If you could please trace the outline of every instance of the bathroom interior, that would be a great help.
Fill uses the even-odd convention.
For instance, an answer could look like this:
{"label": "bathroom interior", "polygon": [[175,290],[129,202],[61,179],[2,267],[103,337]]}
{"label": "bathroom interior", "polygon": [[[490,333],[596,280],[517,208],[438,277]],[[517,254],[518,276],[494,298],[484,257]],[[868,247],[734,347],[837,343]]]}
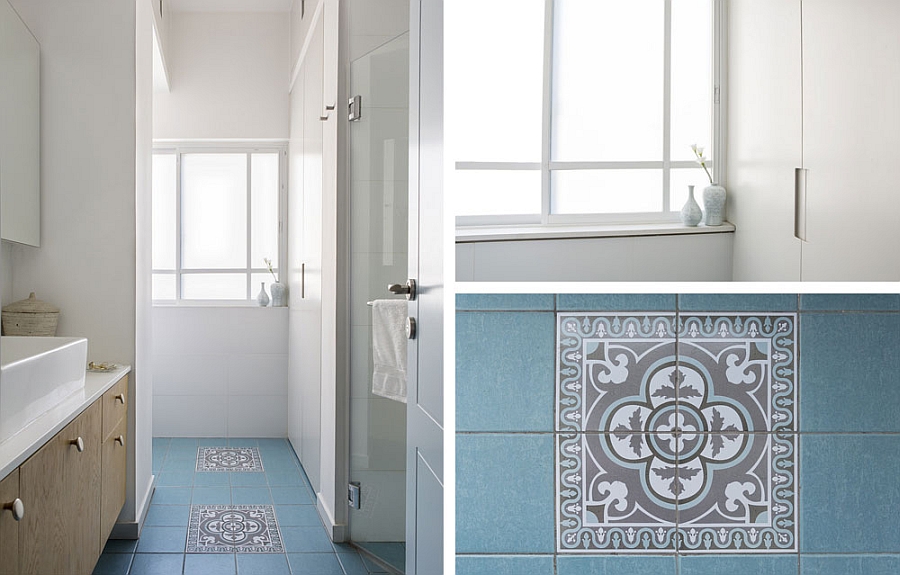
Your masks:
{"label": "bathroom interior", "polygon": [[[121,503],[100,522],[105,549],[87,546],[65,573],[96,573],[435,573],[422,565],[441,564],[434,547],[415,554],[416,522],[408,529],[406,365],[394,388],[373,392],[373,313],[386,299],[405,303],[409,267],[410,69],[410,1],[350,0],[141,0],[111,4],[99,0],[63,5],[50,1],[1,0],[1,24],[4,73],[19,79],[1,88],[4,134],[2,145],[2,300],[4,319],[0,460],[4,477],[17,475],[23,501],[40,455],[103,402],[103,497],[107,497],[106,444],[120,463]],[[266,522],[268,551],[225,547],[214,553],[197,552],[187,524],[196,520],[194,504],[273,506],[276,524]],[[67,387],[48,391],[47,407],[12,386],[19,356],[61,357],[63,348],[98,371],[69,377],[81,400],[76,407]],[[0,529],[0,572],[46,574],[54,570],[19,528],[19,546],[9,542],[21,515],[4,507]],[[18,349],[6,321],[12,311],[52,315],[57,339],[46,350]],[[441,494],[433,490],[412,499],[440,525]],[[247,465],[261,473],[205,472],[204,456],[220,466]],[[34,422],[8,417],[8,411],[26,403]],[[424,332],[414,348],[423,353],[432,336]],[[423,366],[420,372],[440,377],[440,364]],[[90,439],[68,450],[92,452]],[[422,290],[419,311],[434,290]],[[41,515],[32,508],[22,522]]]}

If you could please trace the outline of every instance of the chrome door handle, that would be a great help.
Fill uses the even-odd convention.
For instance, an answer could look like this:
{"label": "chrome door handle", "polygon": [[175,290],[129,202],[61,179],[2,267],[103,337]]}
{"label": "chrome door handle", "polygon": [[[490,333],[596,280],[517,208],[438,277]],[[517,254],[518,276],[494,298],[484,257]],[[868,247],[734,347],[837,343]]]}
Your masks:
{"label": "chrome door handle", "polygon": [[11,510],[14,520],[18,522],[24,517],[25,510],[24,509],[24,505],[20,498],[16,498],[13,502],[2,505],[4,510],[8,509]]}
{"label": "chrome door handle", "polygon": [[806,212],[807,196],[807,181],[808,169],[800,168],[795,168],[795,193],[794,236],[801,241],[806,241],[807,237],[807,216]]}
{"label": "chrome door handle", "polygon": [[405,285],[401,284],[389,284],[387,288],[390,293],[399,295],[401,294],[405,294],[408,300],[415,300],[417,293],[417,287],[415,279],[408,279]]}
{"label": "chrome door handle", "polygon": [[75,445],[76,449],[79,453],[83,452],[85,448],[84,443],[82,437],[81,438],[80,436],[75,439],[68,442],[72,445]]}

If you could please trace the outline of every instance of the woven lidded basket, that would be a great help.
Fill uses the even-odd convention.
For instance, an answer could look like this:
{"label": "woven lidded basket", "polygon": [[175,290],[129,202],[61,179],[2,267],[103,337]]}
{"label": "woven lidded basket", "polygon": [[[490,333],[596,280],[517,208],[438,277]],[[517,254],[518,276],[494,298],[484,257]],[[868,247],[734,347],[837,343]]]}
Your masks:
{"label": "woven lidded basket", "polygon": [[59,308],[41,300],[37,300],[33,291],[28,298],[8,305],[2,308],[2,325],[3,335],[14,336],[55,336],[59,317]]}

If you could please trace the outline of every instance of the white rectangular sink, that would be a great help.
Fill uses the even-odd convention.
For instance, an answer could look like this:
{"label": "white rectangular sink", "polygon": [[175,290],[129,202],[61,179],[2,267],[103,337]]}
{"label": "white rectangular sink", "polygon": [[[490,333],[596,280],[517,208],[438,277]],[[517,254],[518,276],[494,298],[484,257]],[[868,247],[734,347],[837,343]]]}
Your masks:
{"label": "white rectangular sink", "polygon": [[84,388],[87,353],[87,339],[77,337],[33,337],[3,336],[0,342],[0,444],[15,435],[33,421],[60,403],[68,397]]}

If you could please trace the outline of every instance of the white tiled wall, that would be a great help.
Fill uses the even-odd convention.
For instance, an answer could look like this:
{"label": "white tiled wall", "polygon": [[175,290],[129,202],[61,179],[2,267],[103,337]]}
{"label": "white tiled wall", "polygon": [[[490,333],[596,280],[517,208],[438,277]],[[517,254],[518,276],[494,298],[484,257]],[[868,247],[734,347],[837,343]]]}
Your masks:
{"label": "white tiled wall", "polygon": [[157,436],[220,437],[285,437],[287,433],[287,308],[229,307],[160,307],[153,308],[154,372],[153,434]]}

